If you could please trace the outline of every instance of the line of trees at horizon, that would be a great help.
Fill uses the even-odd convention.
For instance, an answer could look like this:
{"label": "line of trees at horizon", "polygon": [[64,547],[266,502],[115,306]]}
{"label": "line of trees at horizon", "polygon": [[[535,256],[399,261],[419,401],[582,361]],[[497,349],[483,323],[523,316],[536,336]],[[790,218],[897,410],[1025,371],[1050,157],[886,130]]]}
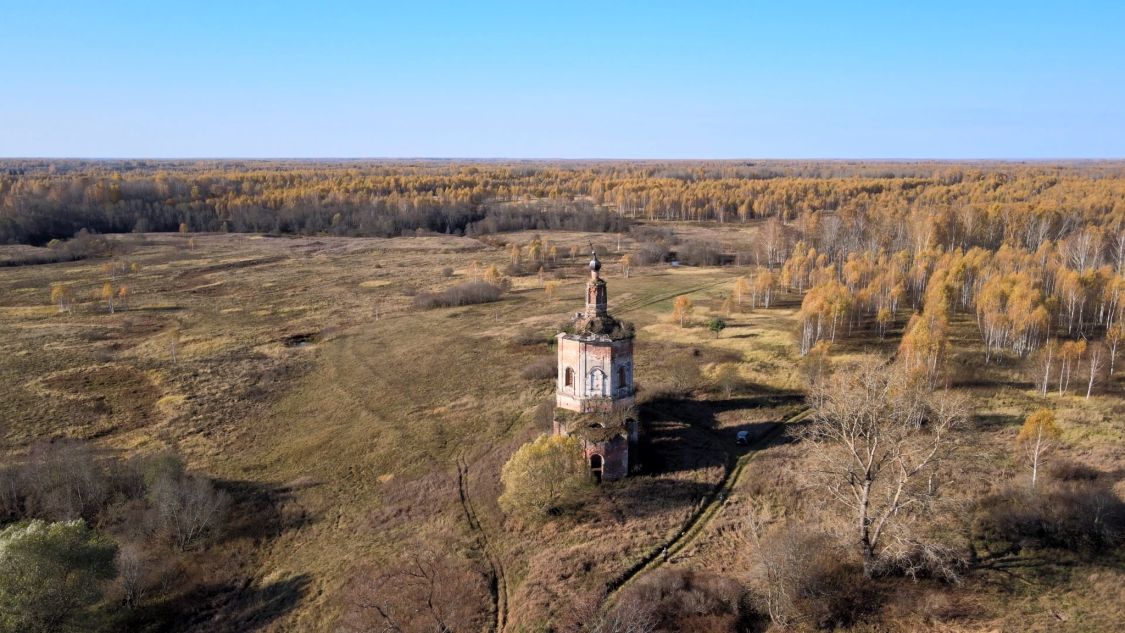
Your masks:
{"label": "line of trees at horizon", "polygon": [[[787,225],[813,213],[837,215],[843,225],[874,211],[904,217],[938,216],[945,219],[934,228],[950,247],[996,247],[1013,232],[1023,232],[1030,239],[1057,238],[1083,225],[1125,215],[1125,163],[1112,161],[1047,163],[806,161],[475,161],[80,161],[0,160],[0,243],[44,244],[87,229],[94,232],[209,231],[394,236],[422,231],[471,235],[525,229],[546,230],[625,231],[631,220],[738,222],[775,218]],[[943,231],[965,217],[981,221],[967,233]]]}

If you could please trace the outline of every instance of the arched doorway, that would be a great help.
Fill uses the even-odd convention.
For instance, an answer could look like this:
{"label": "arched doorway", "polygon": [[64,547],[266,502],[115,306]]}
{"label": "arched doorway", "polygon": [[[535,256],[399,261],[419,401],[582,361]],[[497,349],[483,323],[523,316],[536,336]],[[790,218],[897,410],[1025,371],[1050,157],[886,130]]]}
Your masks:
{"label": "arched doorway", "polygon": [[603,468],[603,457],[599,454],[594,454],[590,456],[590,469],[597,483],[601,483]]}

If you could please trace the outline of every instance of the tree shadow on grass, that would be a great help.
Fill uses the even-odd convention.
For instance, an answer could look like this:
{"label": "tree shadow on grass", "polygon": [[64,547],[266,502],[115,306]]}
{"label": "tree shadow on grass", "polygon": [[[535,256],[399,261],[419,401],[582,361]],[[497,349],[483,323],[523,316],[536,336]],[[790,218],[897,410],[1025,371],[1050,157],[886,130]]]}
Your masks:
{"label": "tree shadow on grass", "polygon": [[642,419],[658,421],[667,420],[678,420],[705,429],[715,429],[718,424],[718,415],[725,412],[751,409],[780,407],[801,404],[804,399],[802,395],[778,390],[773,390],[755,385],[753,391],[762,393],[761,395],[736,397],[723,399],[701,399],[671,396],[656,398],[641,405],[640,412]]}
{"label": "tree shadow on grass", "polygon": [[296,490],[317,485],[310,481],[282,485],[240,480],[215,480],[216,488],[230,496],[231,503],[226,521],[211,539],[189,549],[178,562],[168,558],[169,569],[165,587],[157,592],[163,595],[121,616],[120,629],[131,631],[256,631],[295,608],[308,591],[310,576],[301,574],[267,582],[255,578],[255,551],[266,542],[273,541],[288,531],[302,527],[316,519],[293,499]]}
{"label": "tree shadow on grass", "polygon": [[189,631],[196,633],[239,631],[259,631],[294,609],[308,593],[311,582],[309,575],[301,574],[255,586],[251,578],[202,585],[165,603],[134,611],[124,624],[124,631]]}
{"label": "tree shadow on grass", "polygon": [[[779,393],[710,400],[669,397],[656,399],[643,404],[639,413],[646,429],[641,438],[640,450],[644,473],[657,475],[713,467],[731,467],[735,458],[763,447],[750,446],[774,429],[781,419],[766,421],[748,421],[719,429],[719,415],[725,412],[764,408],[768,409],[799,405],[804,400],[799,394]],[[748,431],[748,445],[740,445],[736,442],[739,431]],[[771,446],[793,436],[787,433],[771,442]]]}
{"label": "tree shadow on grass", "polygon": [[315,517],[298,504],[294,503],[296,490],[319,485],[315,483],[275,484],[242,480],[215,480],[216,487],[230,495],[232,503],[228,518],[218,539],[219,543],[245,539],[256,541],[277,538],[289,530],[301,528],[315,521]]}
{"label": "tree shadow on grass", "polygon": [[643,474],[656,475],[718,467],[728,466],[730,461],[728,451],[716,435],[698,427],[676,420],[667,419],[646,421],[639,447]]}
{"label": "tree shadow on grass", "polygon": [[1003,428],[1022,425],[1023,421],[1023,417],[1015,414],[1009,414],[990,413],[986,414],[978,414],[972,417],[975,428],[980,431],[995,431]]}
{"label": "tree shadow on grass", "polygon": [[713,483],[687,481],[656,475],[650,476],[640,475],[623,481],[606,488],[605,493],[606,507],[602,509],[612,513],[619,524],[624,524],[631,519],[642,519],[672,513],[681,516],[684,509],[696,507],[710,497],[716,491]]}

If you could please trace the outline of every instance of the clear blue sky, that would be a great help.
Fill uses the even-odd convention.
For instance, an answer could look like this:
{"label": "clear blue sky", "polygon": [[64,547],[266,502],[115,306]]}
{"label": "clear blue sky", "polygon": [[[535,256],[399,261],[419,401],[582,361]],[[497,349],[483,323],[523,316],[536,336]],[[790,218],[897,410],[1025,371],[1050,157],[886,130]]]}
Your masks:
{"label": "clear blue sky", "polygon": [[1125,1],[1011,2],[643,2],[318,2],[228,0],[224,2],[0,0],[0,156],[161,157],[488,157],[735,158],[741,157],[992,158],[1125,157]]}

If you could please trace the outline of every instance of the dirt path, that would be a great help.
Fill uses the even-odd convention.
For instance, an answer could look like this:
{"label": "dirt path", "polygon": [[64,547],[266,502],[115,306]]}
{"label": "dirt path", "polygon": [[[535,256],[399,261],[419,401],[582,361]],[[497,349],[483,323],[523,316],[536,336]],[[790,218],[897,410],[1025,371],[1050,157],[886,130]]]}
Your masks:
{"label": "dirt path", "polygon": [[751,445],[751,450],[738,458],[733,452],[728,451],[728,466],[723,478],[715,487],[704,505],[686,521],[682,529],[675,537],[656,547],[639,562],[620,576],[608,584],[605,605],[611,605],[621,589],[645,573],[657,569],[666,562],[675,554],[691,544],[705,529],[708,524],[721,512],[730,493],[737,485],[747,464],[784,431],[787,425],[799,421],[809,414],[810,410],[806,409],[781,422],[777,422]]}
{"label": "dirt path", "polygon": [[506,577],[501,559],[496,554],[489,539],[478,518],[469,493],[468,480],[468,466],[463,456],[458,456],[457,464],[458,468],[458,485],[460,501],[469,525],[476,535],[481,549],[485,556],[489,566],[491,575],[489,585],[494,605],[495,621],[490,630],[496,633],[502,633],[506,627],[508,603],[508,593]]}

